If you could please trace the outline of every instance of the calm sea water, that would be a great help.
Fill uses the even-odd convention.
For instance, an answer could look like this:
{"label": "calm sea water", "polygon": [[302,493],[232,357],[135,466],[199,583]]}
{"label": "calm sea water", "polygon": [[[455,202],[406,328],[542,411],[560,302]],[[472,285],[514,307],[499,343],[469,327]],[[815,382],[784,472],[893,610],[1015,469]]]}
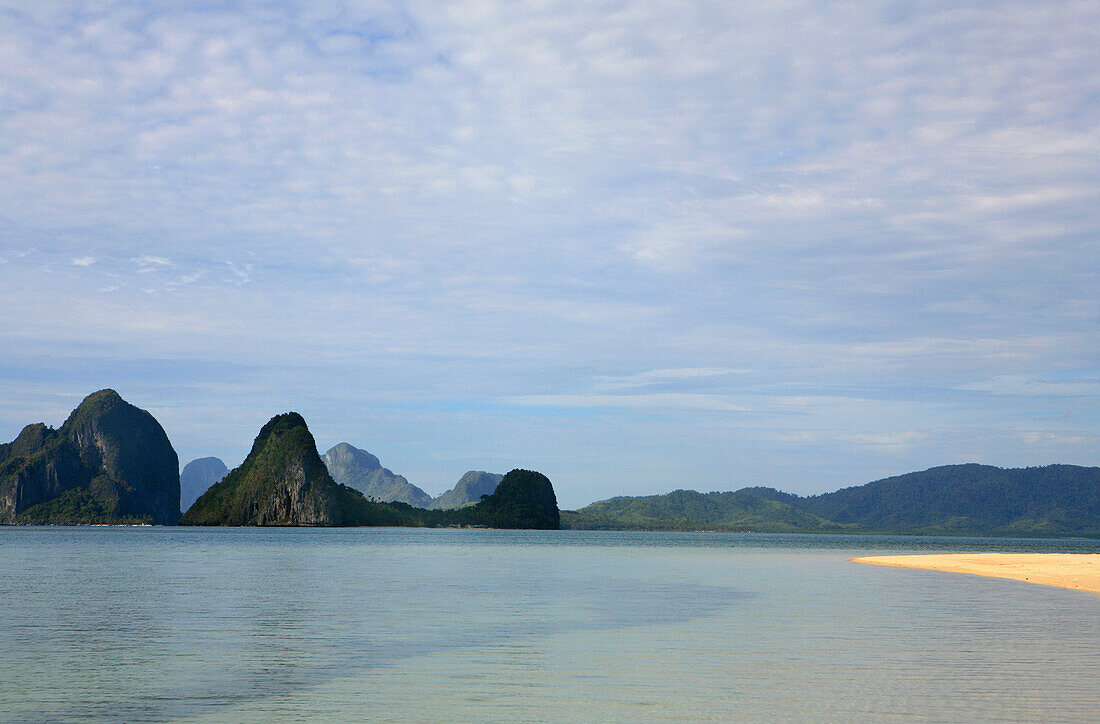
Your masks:
{"label": "calm sea water", "polygon": [[989,578],[852,564],[849,557],[879,553],[976,550],[1100,552],[1100,543],[844,536],[373,529],[1,528],[0,533],[0,721],[506,721],[967,720],[1100,721],[1100,596]]}

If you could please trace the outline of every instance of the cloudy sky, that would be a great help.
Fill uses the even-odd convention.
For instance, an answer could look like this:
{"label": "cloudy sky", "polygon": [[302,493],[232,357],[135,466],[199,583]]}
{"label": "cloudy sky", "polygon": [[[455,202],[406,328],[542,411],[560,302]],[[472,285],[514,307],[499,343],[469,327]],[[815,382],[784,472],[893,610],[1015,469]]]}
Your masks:
{"label": "cloudy sky", "polygon": [[434,494],[469,469],[535,468],[549,474],[566,508],[614,495],[766,484],[803,494],[938,465],[972,460],[1005,466],[1100,463],[1100,7],[1096,2],[554,2],[3,2],[0,6],[0,439],[10,440],[30,421],[58,425],[86,393],[109,386],[159,418],[184,462],[210,454],[237,465],[267,418],[292,408],[304,414],[322,449],[346,439]]}

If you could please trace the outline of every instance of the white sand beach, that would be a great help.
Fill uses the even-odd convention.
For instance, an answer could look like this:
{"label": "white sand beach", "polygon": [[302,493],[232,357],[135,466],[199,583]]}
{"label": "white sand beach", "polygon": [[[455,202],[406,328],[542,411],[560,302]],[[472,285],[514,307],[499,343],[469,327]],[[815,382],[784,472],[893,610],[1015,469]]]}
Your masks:
{"label": "white sand beach", "polygon": [[1100,593],[1100,554],[1035,554],[974,553],[970,554],[930,554],[860,557],[851,559],[859,563],[963,573],[1016,580],[1045,585],[1096,593]]}

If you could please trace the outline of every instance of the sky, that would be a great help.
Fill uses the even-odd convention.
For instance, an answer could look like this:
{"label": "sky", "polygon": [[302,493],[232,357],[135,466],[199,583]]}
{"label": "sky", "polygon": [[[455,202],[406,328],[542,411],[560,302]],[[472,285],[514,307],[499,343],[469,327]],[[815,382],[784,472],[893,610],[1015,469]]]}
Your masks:
{"label": "sky", "polygon": [[347,440],[434,495],[448,488],[467,470],[537,469],[551,477],[563,508],[617,495],[765,486],[812,494],[946,463],[1100,465],[1100,4],[1093,2],[668,2],[69,2],[0,2],[0,440],[12,440],[28,422],[59,425],[86,394],[108,386],[161,421],[183,463],[208,454],[239,465],[264,421],[288,409],[303,413],[322,450]]}

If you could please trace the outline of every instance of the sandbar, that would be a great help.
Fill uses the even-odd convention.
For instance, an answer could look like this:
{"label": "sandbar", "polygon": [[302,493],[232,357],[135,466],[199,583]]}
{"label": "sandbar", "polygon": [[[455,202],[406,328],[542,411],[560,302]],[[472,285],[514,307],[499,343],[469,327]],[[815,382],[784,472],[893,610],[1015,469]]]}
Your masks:
{"label": "sandbar", "polygon": [[854,562],[878,565],[964,573],[1023,581],[1038,584],[1095,593],[1100,593],[1100,554],[1053,554],[968,553],[964,554],[925,554],[863,557],[853,558]]}

